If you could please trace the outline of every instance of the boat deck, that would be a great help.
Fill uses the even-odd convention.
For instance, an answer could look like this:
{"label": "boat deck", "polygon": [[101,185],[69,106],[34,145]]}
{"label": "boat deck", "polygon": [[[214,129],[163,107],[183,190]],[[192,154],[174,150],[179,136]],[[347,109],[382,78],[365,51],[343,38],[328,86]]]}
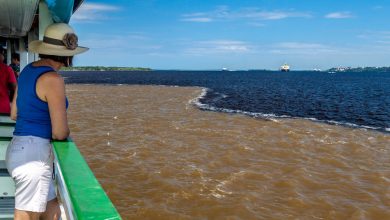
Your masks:
{"label": "boat deck", "polygon": [[[71,139],[63,141],[53,141],[52,143],[55,156],[54,164],[55,168],[57,192],[62,204],[63,215],[62,219],[108,219],[112,220],[121,218],[119,214],[90,169],[77,147]],[[0,220],[4,220],[13,219],[14,206],[15,202],[15,188],[13,180],[10,176],[6,168],[5,160],[7,147],[12,138],[15,123],[10,120],[8,116],[0,115]]]}

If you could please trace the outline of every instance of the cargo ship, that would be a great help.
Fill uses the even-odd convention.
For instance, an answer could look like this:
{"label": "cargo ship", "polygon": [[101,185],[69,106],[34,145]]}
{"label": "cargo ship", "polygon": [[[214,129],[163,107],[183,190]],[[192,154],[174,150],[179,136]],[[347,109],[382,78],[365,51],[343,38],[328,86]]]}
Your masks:
{"label": "cargo ship", "polygon": [[290,66],[289,65],[285,63],[286,64],[284,64],[280,67],[280,71],[285,72],[289,72],[290,70]]}

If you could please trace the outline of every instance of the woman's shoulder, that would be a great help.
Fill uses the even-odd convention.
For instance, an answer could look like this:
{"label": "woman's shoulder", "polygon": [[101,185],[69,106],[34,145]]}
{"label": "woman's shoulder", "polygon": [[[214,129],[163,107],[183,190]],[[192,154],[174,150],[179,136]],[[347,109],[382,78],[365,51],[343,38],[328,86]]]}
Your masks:
{"label": "woman's shoulder", "polygon": [[[39,65],[37,62],[37,61],[30,63],[21,71],[20,75],[21,75],[25,72],[28,72],[30,74],[33,72],[39,75],[43,73],[48,72],[55,71],[52,67]],[[12,70],[11,66],[10,69]]]}
{"label": "woman's shoulder", "polygon": [[60,74],[53,70],[54,71],[49,71],[45,73],[42,74],[38,80],[42,81],[41,82],[50,84],[53,83],[64,83],[64,79],[62,78]]}
{"label": "woman's shoulder", "polygon": [[56,72],[55,71],[51,71],[51,72],[44,73],[38,80],[36,85],[37,91],[38,96],[42,98],[45,97],[46,102],[47,101],[46,99],[49,95],[52,96],[62,95],[64,93],[65,87],[64,79]]}

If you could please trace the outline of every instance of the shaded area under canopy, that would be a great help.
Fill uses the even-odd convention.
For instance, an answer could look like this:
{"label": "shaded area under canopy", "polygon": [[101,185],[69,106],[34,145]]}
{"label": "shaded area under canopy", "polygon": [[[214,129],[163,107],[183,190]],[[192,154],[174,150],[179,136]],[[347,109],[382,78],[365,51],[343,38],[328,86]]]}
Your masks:
{"label": "shaded area under canopy", "polygon": [[[39,0],[2,0],[0,6],[0,36],[8,38],[17,38],[21,37],[26,36],[29,31],[34,27],[38,25],[38,10]],[[71,16],[79,7],[84,0],[44,0],[47,4],[54,21],[57,22],[63,22],[68,23]]]}

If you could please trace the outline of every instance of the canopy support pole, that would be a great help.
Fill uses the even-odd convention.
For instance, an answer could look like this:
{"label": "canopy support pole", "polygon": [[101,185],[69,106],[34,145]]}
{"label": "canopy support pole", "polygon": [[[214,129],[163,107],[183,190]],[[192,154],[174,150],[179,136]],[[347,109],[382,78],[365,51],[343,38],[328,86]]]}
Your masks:
{"label": "canopy support pole", "polygon": [[7,47],[7,54],[6,61],[8,65],[11,63],[11,55],[12,51],[11,49],[12,47],[10,38],[9,40],[8,38],[6,43]]}
{"label": "canopy support pole", "polygon": [[21,72],[24,68],[24,67],[28,65],[28,53],[26,49],[25,40],[23,37],[21,38],[19,38],[19,45],[20,61],[20,70]]}
{"label": "canopy support pole", "polygon": [[[32,28],[28,34],[28,43],[32,42],[30,41],[38,40],[39,36],[39,30],[36,28],[33,29]],[[30,52],[29,53],[29,63],[33,62],[38,60],[39,58],[38,54]]]}
{"label": "canopy support pole", "polygon": [[40,0],[39,7],[39,40],[43,40],[44,33],[46,29],[49,25],[53,23],[53,20],[46,3],[44,0]]}

